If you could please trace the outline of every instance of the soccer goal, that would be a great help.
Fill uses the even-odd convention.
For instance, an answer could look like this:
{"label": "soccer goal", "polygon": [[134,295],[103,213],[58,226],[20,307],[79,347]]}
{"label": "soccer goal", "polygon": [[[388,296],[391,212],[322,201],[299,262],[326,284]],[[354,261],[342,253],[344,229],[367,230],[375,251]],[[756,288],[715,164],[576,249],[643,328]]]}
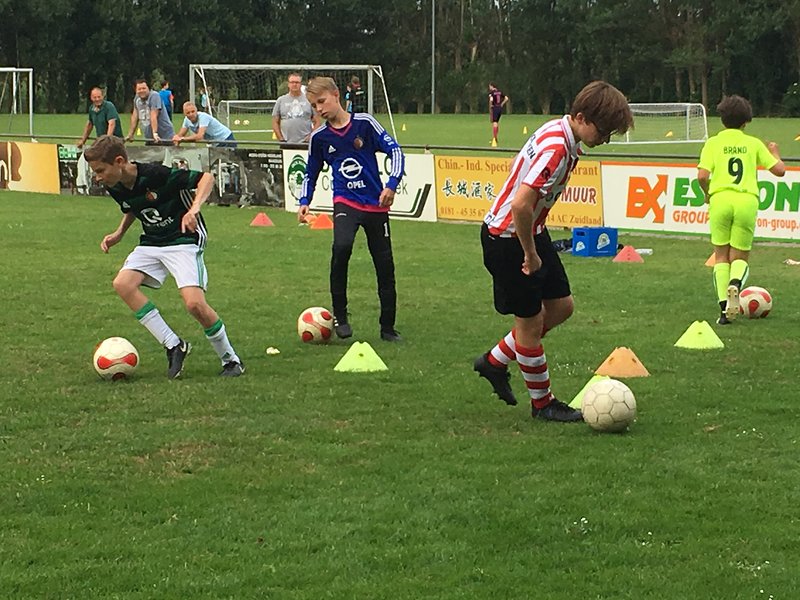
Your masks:
{"label": "soccer goal", "polygon": [[688,142],[702,142],[708,138],[707,120],[705,106],[699,103],[630,103],[630,107],[634,118],[634,128],[630,130],[623,136],[615,136],[611,141],[617,143],[665,143]]}
{"label": "soccer goal", "polygon": [[343,102],[352,77],[358,77],[362,88],[366,93],[368,112],[378,115],[383,114],[387,115],[392,135],[397,138],[385,80],[380,65],[242,64],[190,64],[189,69],[189,94],[199,108],[201,95],[205,92],[208,96],[210,112],[235,132],[255,132],[268,133],[272,131],[272,110],[278,97],[288,92],[288,75],[296,71],[302,76],[304,83],[316,76],[330,76],[336,81]]}
{"label": "soccer goal", "polygon": [[6,133],[22,133],[27,127],[28,135],[33,138],[33,68],[0,67],[0,114],[7,114]]}

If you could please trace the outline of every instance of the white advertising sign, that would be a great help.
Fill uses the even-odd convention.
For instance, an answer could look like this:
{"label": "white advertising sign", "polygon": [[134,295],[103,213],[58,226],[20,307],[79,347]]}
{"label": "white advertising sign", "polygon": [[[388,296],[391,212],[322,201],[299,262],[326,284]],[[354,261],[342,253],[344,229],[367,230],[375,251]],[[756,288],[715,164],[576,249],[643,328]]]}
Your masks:
{"label": "white advertising sign", "polygon": [[[697,180],[697,165],[609,162],[603,161],[601,171],[602,179],[604,224],[608,226],[629,229],[683,233],[709,233],[707,206]],[[755,234],[757,238],[786,239],[800,239],[800,168],[788,168],[784,178],[776,177],[766,171],[759,171],[759,212]]]}

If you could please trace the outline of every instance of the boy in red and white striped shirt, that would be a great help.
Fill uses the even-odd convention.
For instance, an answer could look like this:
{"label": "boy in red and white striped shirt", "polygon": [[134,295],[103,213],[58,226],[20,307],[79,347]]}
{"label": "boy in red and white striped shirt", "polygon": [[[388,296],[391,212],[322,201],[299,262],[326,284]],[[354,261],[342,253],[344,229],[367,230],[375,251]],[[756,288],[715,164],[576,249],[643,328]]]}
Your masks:
{"label": "boy in red and white striped shirt", "polygon": [[580,143],[594,147],[608,142],[612,134],[626,132],[634,123],[625,95],[605,81],[595,81],[584,87],[575,98],[569,115],[546,123],[533,133],[514,160],[509,176],[484,220],[481,232],[484,262],[493,279],[495,308],[500,314],[514,314],[514,328],[492,349],[475,360],[474,369],[491,383],[495,393],[509,405],[518,404],[509,383],[508,363],[517,360],[528,388],[534,418],[565,422],[582,420],[581,412],[556,399],[551,391],[547,363],[541,341],[543,334],[568,319],[574,309],[568,278],[545,226],[547,215],[564,189],[581,153]]}

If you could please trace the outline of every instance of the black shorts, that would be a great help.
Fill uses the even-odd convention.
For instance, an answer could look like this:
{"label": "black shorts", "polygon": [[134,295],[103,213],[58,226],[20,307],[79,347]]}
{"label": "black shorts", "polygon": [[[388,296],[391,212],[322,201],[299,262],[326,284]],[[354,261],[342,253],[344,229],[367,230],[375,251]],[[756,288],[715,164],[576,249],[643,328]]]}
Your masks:
{"label": "black shorts", "polygon": [[495,309],[501,314],[511,314],[523,318],[535,316],[541,311],[542,301],[569,297],[571,293],[568,278],[559,256],[553,245],[547,229],[534,237],[535,246],[542,263],[541,269],[531,275],[525,275],[521,270],[524,259],[524,250],[516,237],[506,238],[494,236],[489,233],[487,224],[483,224],[481,231],[484,265],[493,278],[494,301]]}
{"label": "black shorts", "polygon": [[500,119],[502,114],[502,107],[500,106],[494,106],[492,107],[491,108],[491,118],[492,122],[499,122]]}

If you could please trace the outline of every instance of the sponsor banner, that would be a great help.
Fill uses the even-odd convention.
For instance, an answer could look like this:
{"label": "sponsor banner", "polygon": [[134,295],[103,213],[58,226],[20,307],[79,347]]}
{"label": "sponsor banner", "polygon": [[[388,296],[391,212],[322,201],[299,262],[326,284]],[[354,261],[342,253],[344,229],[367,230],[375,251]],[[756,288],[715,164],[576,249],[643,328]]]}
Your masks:
{"label": "sponsor banner", "polygon": [[210,169],[216,180],[215,191],[210,201],[225,205],[236,204],[241,205],[277,206],[284,206],[283,161],[281,151],[276,149],[252,149],[240,148],[234,149],[221,147],[208,149]]}
{"label": "sponsor banner", "polygon": [[[498,194],[508,176],[513,159],[489,157],[435,156],[438,218],[471,221],[482,221]],[[573,172],[567,187],[548,215],[548,226],[565,227],[601,226],[603,222],[600,162],[581,160]]]}
{"label": "sponsor banner", "polygon": [[25,142],[0,141],[0,189],[58,194],[60,189],[57,148],[55,144],[44,144]]}
{"label": "sponsor banner", "polygon": [[[436,210],[434,188],[434,173],[433,156],[425,154],[407,154],[404,174],[397,191],[393,205],[389,213],[392,218],[414,219],[424,221],[436,221]],[[307,152],[295,150],[283,150],[284,179],[286,186],[286,211],[297,212],[306,166]],[[332,176],[330,166],[325,163],[318,179],[311,205],[311,210],[317,212],[333,212]],[[382,181],[387,181],[390,163],[388,156],[378,153],[377,158]]]}
{"label": "sponsor banner", "polygon": [[[611,162],[602,161],[602,181],[605,198],[604,219],[607,226],[631,229],[683,233],[709,233],[708,212],[697,178],[697,165]],[[759,171],[759,211],[755,233],[757,238],[786,239],[800,239],[800,168],[788,168],[784,178],[778,178],[766,171]]]}

